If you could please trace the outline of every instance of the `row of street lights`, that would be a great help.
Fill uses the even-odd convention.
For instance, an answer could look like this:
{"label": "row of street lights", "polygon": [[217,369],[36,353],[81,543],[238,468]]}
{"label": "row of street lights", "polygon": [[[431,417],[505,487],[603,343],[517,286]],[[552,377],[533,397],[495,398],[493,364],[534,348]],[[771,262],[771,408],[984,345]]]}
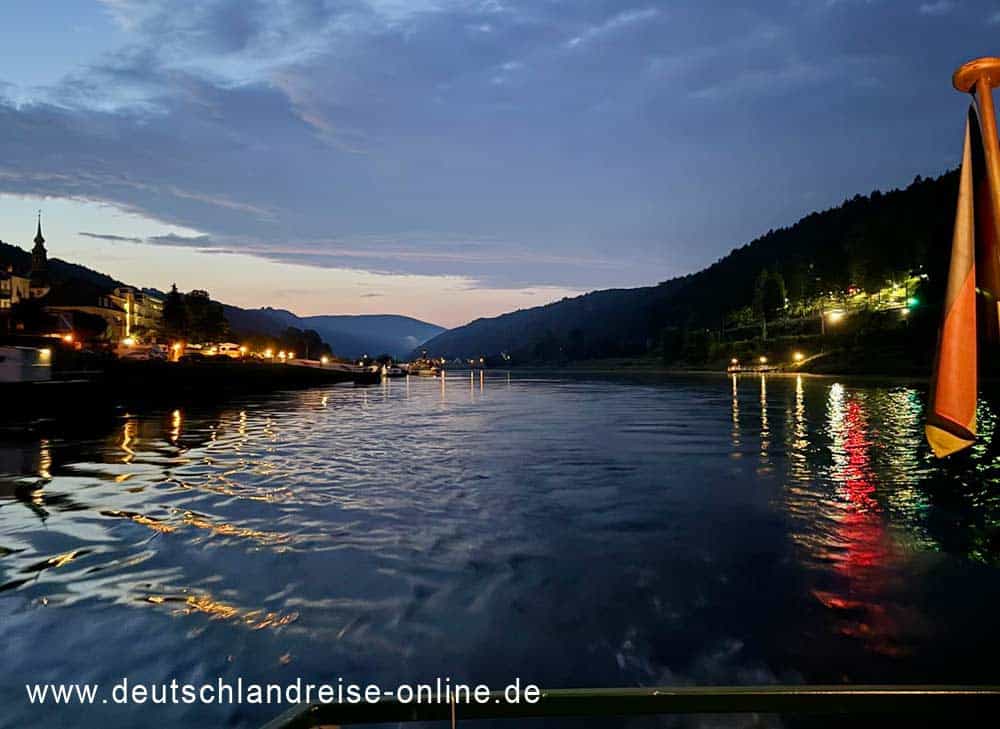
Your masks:
{"label": "row of street lights", "polygon": [[[275,351],[269,348],[261,352],[252,352],[247,345],[238,346],[238,350],[231,349],[236,345],[192,345],[182,341],[175,341],[168,346],[172,360],[178,360],[187,350],[210,356],[227,356],[234,357],[238,351],[238,358],[257,357],[264,359],[288,362],[296,359],[296,353],[292,351]],[[129,350],[140,345],[139,337],[129,335],[122,338],[119,342],[119,347]],[[72,332],[49,335],[61,339],[65,344],[80,347],[76,335]],[[330,364],[330,357],[324,355],[319,358],[319,363],[323,366]],[[164,346],[153,343],[151,347]]]}
{"label": "row of street lights", "polygon": [[[847,316],[846,312],[840,309],[835,309],[827,311],[820,311],[821,332],[824,336],[826,333],[826,328],[827,324],[836,324],[840,322]],[[901,315],[905,317],[910,313],[910,311],[920,303],[916,297],[908,297],[906,300],[906,306],[901,309]],[[792,360],[797,364],[802,363],[807,356],[799,350],[792,353]],[[731,358],[731,369],[737,369],[740,365],[739,358]],[[767,365],[769,359],[765,356],[760,356],[757,360],[760,366]]]}
{"label": "row of street lights", "polygon": [[[800,363],[806,359],[806,355],[800,351],[796,351],[792,353],[792,360],[796,363]],[[767,356],[759,356],[756,361],[761,365],[765,365],[768,364],[769,360]],[[731,358],[731,364],[733,367],[737,367],[741,364],[738,358]]]}

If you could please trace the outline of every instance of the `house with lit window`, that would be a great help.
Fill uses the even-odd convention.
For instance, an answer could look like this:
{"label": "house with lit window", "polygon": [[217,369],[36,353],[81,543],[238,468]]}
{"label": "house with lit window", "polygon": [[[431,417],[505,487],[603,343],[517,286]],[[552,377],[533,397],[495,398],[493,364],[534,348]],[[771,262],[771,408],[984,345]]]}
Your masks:
{"label": "house with lit window", "polygon": [[127,312],[115,297],[93,285],[75,282],[55,286],[43,300],[45,311],[51,314],[61,315],[66,321],[72,321],[75,313],[88,314],[105,320],[106,328],[99,338],[113,342],[117,342],[128,336],[129,320]]}
{"label": "house with lit window", "polygon": [[125,331],[124,336],[144,338],[154,336],[162,324],[163,300],[146,292],[130,286],[122,286],[114,289],[108,296],[113,305],[125,312]]}
{"label": "house with lit window", "polygon": [[4,270],[0,270],[0,310],[8,310],[15,304],[30,297],[30,281],[29,277],[16,274],[12,265],[7,265]]}

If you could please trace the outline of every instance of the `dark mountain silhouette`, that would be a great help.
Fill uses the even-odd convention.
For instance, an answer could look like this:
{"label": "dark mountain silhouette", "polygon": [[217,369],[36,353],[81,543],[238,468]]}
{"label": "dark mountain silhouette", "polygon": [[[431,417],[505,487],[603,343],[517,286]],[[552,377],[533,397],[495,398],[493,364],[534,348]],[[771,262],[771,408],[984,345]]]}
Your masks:
{"label": "dark mountain silhouette", "polygon": [[648,348],[650,333],[655,327],[652,318],[652,304],[676,289],[682,282],[672,281],[659,286],[630,289],[603,290],[538,307],[521,310],[491,318],[478,319],[466,325],[443,333],[425,343],[422,348],[433,356],[459,357],[463,358],[510,353],[520,362],[619,356],[642,352]]}
{"label": "dark mountain silhouette", "polygon": [[226,304],[223,308],[224,314],[232,330],[237,333],[243,333],[254,332],[273,336],[277,336],[289,326],[298,326],[297,317],[289,311],[270,308],[246,309]]}
{"label": "dark mountain silhouette", "polygon": [[954,170],[934,179],[917,178],[906,189],[857,195],[837,207],[808,215],[790,227],[771,231],[738,248],[704,270],[650,287],[599,291],[542,306],[475,321],[439,335],[422,345],[434,356],[459,357],[495,356],[506,352],[514,362],[545,362],[649,354],[662,351],[664,339],[674,332],[681,336],[694,330],[722,331],[734,312],[753,305],[757,281],[764,270],[781,276],[791,305],[827,291],[839,291],[854,285],[874,290],[893,277],[920,270],[930,275],[921,294],[927,310],[939,301],[946,276],[958,176]]}

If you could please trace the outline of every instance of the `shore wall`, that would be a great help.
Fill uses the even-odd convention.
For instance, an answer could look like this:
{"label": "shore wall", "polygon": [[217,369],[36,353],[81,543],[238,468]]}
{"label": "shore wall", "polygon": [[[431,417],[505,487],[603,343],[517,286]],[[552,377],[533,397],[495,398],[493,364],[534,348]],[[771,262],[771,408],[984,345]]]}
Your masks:
{"label": "shore wall", "polygon": [[160,404],[223,399],[235,395],[348,383],[371,384],[378,382],[378,374],[346,371],[341,369],[253,362],[217,361],[202,363],[171,363],[159,361],[115,361],[107,363],[101,371],[82,373],[60,380],[26,383],[0,383],[0,398],[5,404],[5,413],[12,420],[108,410],[144,403]]}

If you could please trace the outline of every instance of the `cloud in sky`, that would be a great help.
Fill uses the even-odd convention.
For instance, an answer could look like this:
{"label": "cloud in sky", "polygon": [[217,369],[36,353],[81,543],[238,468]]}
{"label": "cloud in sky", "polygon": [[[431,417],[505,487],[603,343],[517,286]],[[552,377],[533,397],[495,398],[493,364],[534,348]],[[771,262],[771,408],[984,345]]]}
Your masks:
{"label": "cloud in sky", "polygon": [[[579,289],[655,282],[708,263],[755,235],[858,192],[942,171],[957,161],[963,100],[950,89],[949,74],[963,60],[996,49],[983,21],[997,10],[989,3],[739,2],[574,2],[419,0],[267,0],[105,0],[79,24],[105,23],[102,49],[88,33],[76,60],[60,55],[30,79],[19,79],[10,63],[0,75],[0,193],[101,202],[158,222],[156,231],[141,235],[107,226],[83,235],[184,251],[240,252],[268,261],[399,275],[456,276],[496,289],[541,286]],[[72,43],[72,37],[47,38],[47,24],[29,22],[32,5],[22,4],[25,27],[0,31],[0,42],[29,31],[37,45]],[[66,0],[65,13],[84,12]]]}
{"label": "cloud in sky", "polygon": [[650,7],[643,9],[631,9],[620,12],[603,21],[585,28],[579,34],[572,37],[565,43],[566,47],[572,49],[584,47],[588,44],[603,37],[637,24],[657,18],[661,12],[656,8]]}
{"label": "cloud in sky", "polygon": [[105,234],[80,231],[78,235],[89,238],[114,242],[142,243],[143,239],[137,237],[114,235],[116,234]]}
{"label": "cloud in sky", "polygon": [[946,15],[955,9],[955,3],[950,0],[935,0],[934,2],[922,3],[919,7],[919,12],[924,15],[937,16]]}

